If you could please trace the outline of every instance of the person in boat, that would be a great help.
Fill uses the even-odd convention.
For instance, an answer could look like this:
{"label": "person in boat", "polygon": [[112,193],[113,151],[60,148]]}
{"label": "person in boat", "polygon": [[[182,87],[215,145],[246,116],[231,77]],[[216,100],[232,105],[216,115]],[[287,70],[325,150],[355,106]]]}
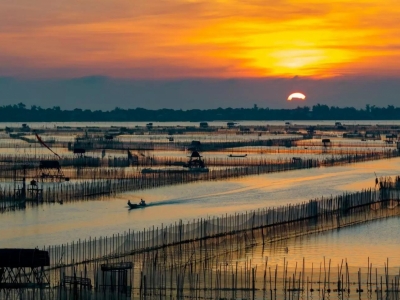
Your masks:
{"label": "person in boat", "polygon": [[127,204],[130,205],[131,205],[131,203],[129,199]]}
{"label": "person in boat", "polygon": [[139,204],[143,206],[147,205],[146,204],[144,200],[142,198]]}

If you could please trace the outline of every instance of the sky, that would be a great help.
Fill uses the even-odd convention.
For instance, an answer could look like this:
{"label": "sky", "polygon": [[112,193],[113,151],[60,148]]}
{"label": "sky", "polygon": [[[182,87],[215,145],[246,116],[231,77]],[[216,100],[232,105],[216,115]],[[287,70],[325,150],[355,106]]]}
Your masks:
{"label": "sky", "polygon": [[[308,92],[305,104],[351,105],[358,107],[368,104],[386,105],[398,103],[400,64],[400,2],[396,0],[296,0],[156,0],[141,1],[123,0],[28,0],[4,1],[0,2],[0,100],[3,104],[22,102],[29,104],[48,105],[93,107],[112,108],[117,104],[122,107],[147,106],[151,108],[205,108],[213,106],[251,106],[255,104],[272,107],[287,106],[286,99],[291,92]],[[65,93],[64,97],[57,97],[57,88]]]}

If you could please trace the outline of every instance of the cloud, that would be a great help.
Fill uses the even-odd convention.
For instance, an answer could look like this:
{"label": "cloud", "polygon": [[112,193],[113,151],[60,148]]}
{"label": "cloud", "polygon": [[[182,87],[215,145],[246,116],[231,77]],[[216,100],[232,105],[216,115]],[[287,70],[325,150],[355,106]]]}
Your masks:
{"label": "cloud", "polygon": [[[107,0],[60,1],[40,0],[35,1],[22,0],[15,2],[0,2],[0,75],[24,77],[55,77],[82,76],[94,74],[117,77],[144,78],[210,77],[277,76],[293,77],[297,74],[315,77],[339,76],[343,73],[364,75],[374,72],[388,74],[400,69],[400,65],[394,66],[392,62],[400,58],[400,50],[395,38],[400,34],[400,3],[393,0],[381,2],[369,0],[352,1],[348,0],[325,1],[309,0],[279,0],[269,3],[262,0],[170,0],[155,1]],[[372,58],[380,57],[380,66]]]}

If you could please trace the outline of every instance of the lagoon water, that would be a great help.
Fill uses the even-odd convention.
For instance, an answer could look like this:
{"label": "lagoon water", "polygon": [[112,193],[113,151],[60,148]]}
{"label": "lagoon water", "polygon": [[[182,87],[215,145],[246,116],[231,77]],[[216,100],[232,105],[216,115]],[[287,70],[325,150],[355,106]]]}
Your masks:
{"label": "lagoon water", "polygon": [[[379,176],[398,175],[400,167],[400,158],[336,167],[300,170],[252,176],[224,181],[202,182],[172,186],[119,195],[113,199],[84,201],[71,203],[57,204],[46,204],[33,207],[29,206],[26,210],[4,213],[0,215],[0,248],[15,247],[39,247],[70,242],[74,240],[106,236],[130,230],[140,230],[154,226],[168,225],[181,219],[186,222],[194,219],[246,211],[267,207],[272,207],[305,201],[323,196],[337,195],[347,191],[355,191],[374,186],[375,173]],[[146,209],[128,210],[126,201],[138,202],[141,198],[145,199],[150,204]],[[396,240],[395,246],[400,250],[400,238]],[[377,238],[384,239],[388,238],[383,235]],[[350,229],[350,243],[352,233]]]}
{"label": "lagoon water", "polygon": [[389,265],[393,274],[398,274],[400,266],[400,241],[398,231],[400,227],[400,218],[394,217],[392,218],[378,220],[330,231],[293,238],[263,245],[259,244],[253,248],[247,249],[247,251],[239,254],[237,260],[242,261],[251,260],[255,264],[263,266],[267,258],[270,266],[278,265],[282,267],[284,265],[284,261],[288,262],[289,267],[294,268],[296,263],[301,266],[303,258],[308,269],[313,263],[316,268],[326,260],[327,265],[330,259],[333,269],[347,260],[349,266],[353,267],[366,269],[368,265],[368,261],[373,264],[373,268],[383,268],[389,259]]}

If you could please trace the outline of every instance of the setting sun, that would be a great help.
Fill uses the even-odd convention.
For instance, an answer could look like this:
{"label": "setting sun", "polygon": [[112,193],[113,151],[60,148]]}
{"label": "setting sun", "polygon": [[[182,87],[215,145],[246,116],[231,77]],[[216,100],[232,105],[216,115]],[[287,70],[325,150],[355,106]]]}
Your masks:
{"label": "setting sun", "polygon": [[304,94],[296,92],[297,93],[292,93],[287,99],[288,101],[297,100],[305,100],[306,96]]}

